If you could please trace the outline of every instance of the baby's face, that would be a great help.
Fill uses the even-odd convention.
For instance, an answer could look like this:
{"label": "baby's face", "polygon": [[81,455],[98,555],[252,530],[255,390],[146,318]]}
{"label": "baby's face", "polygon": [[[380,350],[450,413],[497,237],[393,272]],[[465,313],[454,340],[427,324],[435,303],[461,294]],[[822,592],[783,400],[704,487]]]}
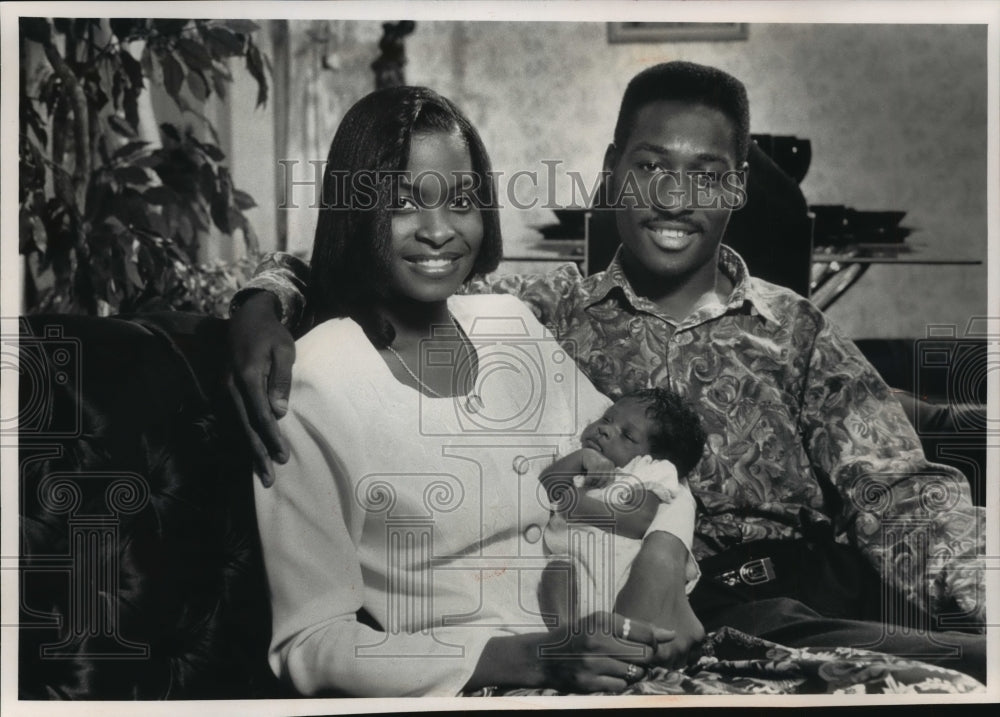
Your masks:
{"label": "baby's face", "polygon": [[651,420],[646,416],[646,404],[638,399],[623,398],[609,408],[600,419],[588,425],[581,434],[581,445],[598,451],[613,462],[615,466],[622,467],[635,457],[650,454],[650,437],[654,430]]}

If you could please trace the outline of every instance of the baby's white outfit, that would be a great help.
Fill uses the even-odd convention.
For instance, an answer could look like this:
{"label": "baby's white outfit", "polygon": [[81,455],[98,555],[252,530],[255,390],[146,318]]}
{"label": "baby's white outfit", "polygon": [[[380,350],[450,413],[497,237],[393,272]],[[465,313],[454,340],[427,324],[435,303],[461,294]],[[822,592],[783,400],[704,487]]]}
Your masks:
{"label": "baby's white outfit", "polygon": [[[607,522],[609,530],[600,528],[601,519],[573,520],[573,506],[567,505],[565,511],[560,504],[560,510],[552,514],[545,530],[545,546],[552,560],[566,560],[575,567],[579,600],[575,615],[582,617],[597,611],[612,612],[616,598],[629,577],[631,566],[642,545],[642,540],[619,535],[610,530],[614,518],[609,510]],[[676,468],[670,461],[654,459],[648,455],[634,458],[622,468],[615,468],[615,479],[603,487],[584,490],[586,495],[622,509],[641,503],[641,490],[651,491],[662,502],[645,535],[661,529],[678,537],[687,547],[688,555],[685,573],[685,591],[689,594],[701,575],[691,549],[695,519],[695,503],[689,488],[679,481]],[[575,476],[574,483],[578,488],[584,486],[585,476]]]}

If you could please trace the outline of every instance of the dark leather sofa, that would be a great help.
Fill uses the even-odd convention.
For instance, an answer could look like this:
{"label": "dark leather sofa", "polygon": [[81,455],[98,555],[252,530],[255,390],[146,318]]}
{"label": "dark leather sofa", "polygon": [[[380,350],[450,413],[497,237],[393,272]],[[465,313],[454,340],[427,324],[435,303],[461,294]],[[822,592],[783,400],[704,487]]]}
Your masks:
{"label": "dark leather sofa", "polygon": [[[247,449],[229,405],[224,384],[226,322],[188,314],[157,314],[130,318],[34,317],[23,320],[20,347],[20,573],[19,688],[21,699],[198,699],[290,696],[266,667],[269,613],[252,504],[252,481]],[[942,401],[940,410],[914,409],[915,420],[927,421],[930,456],[947,461],[937,448],[950,446],[951,461],[967,472],[982,503],[985,453],[981,405],[952,410],[947,372],[920,369],[913,357],[926,343],[873,341],[860,344],[891,383]]]}
{"label": "dark leather sofa", "polygon": [[33,317],[22,321],[20,396],[21,606],[19,691],[22,699],[77,698],[123,699],[267,697],[283,694],[265,662],[270,619],[256,530],[248,452],[228,403],[224,387],[225,321],[187,314],[160,314],[133,318]]}

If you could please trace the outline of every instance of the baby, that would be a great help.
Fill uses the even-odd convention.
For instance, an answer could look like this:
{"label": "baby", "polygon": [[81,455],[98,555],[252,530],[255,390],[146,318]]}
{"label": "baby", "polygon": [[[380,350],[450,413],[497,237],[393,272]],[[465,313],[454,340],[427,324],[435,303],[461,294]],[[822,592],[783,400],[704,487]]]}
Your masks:
{"label": "baby", "polygon": [[[539,478],[552,500],[554,511],[545,532],[545,545],[552,558],[544,574],[539,597],[544,613],[557,616],[560,624],[598,612],[613,612],[616,598],[628,579],[631,566],[651,525],[675,534],[690,547],[694,526],[695,503],[684,479],[700,460],[706,439],[698,417],[675,393],[654,387],[623,396],[580,434],[579,448],[567,453],[542,472]],[[700,574],[690,551],[686,573],[686,592],[691,592]],[[675,503],[667,517],[666,506]]]}

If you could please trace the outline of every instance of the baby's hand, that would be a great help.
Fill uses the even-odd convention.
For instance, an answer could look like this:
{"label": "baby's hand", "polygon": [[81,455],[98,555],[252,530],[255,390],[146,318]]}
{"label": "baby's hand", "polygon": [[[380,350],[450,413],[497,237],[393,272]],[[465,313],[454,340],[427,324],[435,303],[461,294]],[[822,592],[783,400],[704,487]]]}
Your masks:
{"label": "baby's hand", "polygon": [[577,487],[586,489],[597,488],[602,488],[614,480],[615,465],[612,461],[594,449],[588,448],[583,448],[578,451],[582,475],[577,477],[582,480],[573,480]]}

